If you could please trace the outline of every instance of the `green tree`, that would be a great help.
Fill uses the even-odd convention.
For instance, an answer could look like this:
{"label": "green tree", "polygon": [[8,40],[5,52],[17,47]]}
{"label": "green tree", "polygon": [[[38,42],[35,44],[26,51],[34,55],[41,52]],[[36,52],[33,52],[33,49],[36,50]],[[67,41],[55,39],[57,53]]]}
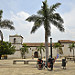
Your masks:
{"label": "green tree", "polygon": [[44,50],[45,48],[44,49],[43,44],[42,42],[38,48],[37,46],[37,51],[40,51],[41,57],[42,60],[42,51],[46,51]]}
{"label": "green tree", "polygon": [[[41,10],[40,9],[37,13],[37,15],[33,15],[27,18],[26,21],[33,22],[34,22],[34,26],[32,28],[31,33],[34,33],[39,27],[43,25],[45,30],[45,41],[46,55],[46,62],[47,64],[48,54],[48,38],[51,34],[51,25],[53,24],[55,26],[62,32],[64,32],[64,28],[62,24],[64,23],[62,18],[59,13],[55,13],[55,9],[56,11],[57,7],[60,7],[58,6],[62,4],[61,3],[57,3],[52,5],[53,6],[48,7],[47,2],[47,0],[46,0],[41,3],[43,3],[43,7],[42,5]],[[51,24],[51,23],[52,23],[52,24]]]}
{"label": "green tree", "polygon": [[[13,22],[9,20],[5,19],[7,20],[2,20],[2,15],[3,11],[1,9],[0,11],[0,28],[4,28],[5,29],[10,28],[8,29],[13,30],[16,29],[12,26],[13,24]],[[3,41],[3,34],[1,30],[0,30],[1,42]]]}
{"label": "green tree", "polygon": [[15,50],[15,47],[10,44],[12,43],[5,42],[3,41],[2,45],[0,40],[0,58],[1,60],[1,56],[4,55],[10,54],[14,54]]}
{"label": "green tree", "polygon": [[57,54],[63,54],[62,45],[59,43],[54,43],[53,47],[56,48],[57,48]]}
{"label": "green tree", "polygon": [[29,53],[28,48],[26,44],[23,44],[23,46],[24,47],[20,48],[21,55],[23,60],[24,57],[25,59],[25,53]]}
{"label": "green tree", "polygon": [[71,43],[73,44],[69,45],[70,51],[70,53],[73,49],[73,56],[74,58],[74,53],[75,43]]}

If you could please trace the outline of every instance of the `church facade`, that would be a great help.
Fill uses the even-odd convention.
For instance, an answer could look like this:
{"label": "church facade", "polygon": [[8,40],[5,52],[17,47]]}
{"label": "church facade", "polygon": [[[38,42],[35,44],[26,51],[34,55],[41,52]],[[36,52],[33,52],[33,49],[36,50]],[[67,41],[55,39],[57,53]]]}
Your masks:
{"label": "church facade", "polygon": [[[10,41],[12,45],[16,47],[16,50],[14,54],[10,55],[8,55],[8,58],[21,58],[20,48],[22,47],[23,43],[23,38],[21,35],[10,35],[9,38],[9,43]],[[30,48],[28,48],[29,52],[30,53],[26,53],[25,57],[26,55],[26,58],[31,58],[33,55],[35,59],[36,58],[37,58],[41,56],[40,52],[37,51],[37,47],[39,47],[41,43],[24,43],[25,44]],[[57,41],[62,44],[60,45],[64,45],[62,46],[63,54],[59,56],[72,56],[73,54],[73,49],[70,53],[70,49],[68,48],[71,43],[72,45],[73,41],[75,44],[75,41],[67,40],[61,40]],[[57,49],[56,49],[52,47],[52,54],[54,57],[57,56]],[[50,55],[50,43],[48,43],[48,47],[49,51],[48,52],[49,54],[47,55]],[[45,59],[46,52],[45,51],[43,52],[42,50],[42,54]],[[43,43],[43,47],[45,47],[45,43]],[[54,44],[53,42],[52,45]],[[75,52],[74,53],[75,55]]]}

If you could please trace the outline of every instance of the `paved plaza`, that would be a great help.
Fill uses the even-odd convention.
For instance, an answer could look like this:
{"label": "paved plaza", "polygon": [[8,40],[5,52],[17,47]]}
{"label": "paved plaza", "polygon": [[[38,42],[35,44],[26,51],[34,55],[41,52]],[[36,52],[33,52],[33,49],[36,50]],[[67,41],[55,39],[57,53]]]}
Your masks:
{"label": "paved plaza", "polygon": [[[22,62],[18,62],[15,64],[13,64],[13,59],[8,59],[6,60],[0,60],[0,75],[75,75],[75,63],[72,61],[68,61],[67,64],[67,69],[65,70],[63,70],[61,66],[61,62],[57,62],[54,64],[54,68],[53,71],[48,71],[47,69],[43,70],[38,70],[36,67],[36,62],[30,62],[29,64],[25,64]],[[21,59],[20,58],[20,60],[21,60]]]}

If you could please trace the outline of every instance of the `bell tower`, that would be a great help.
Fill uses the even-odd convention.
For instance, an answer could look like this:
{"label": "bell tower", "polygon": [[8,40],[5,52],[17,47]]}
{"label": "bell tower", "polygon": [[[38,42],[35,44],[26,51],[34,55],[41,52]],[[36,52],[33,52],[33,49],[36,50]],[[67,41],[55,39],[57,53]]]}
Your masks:
{"label": "bell tower", "polygon": [[20,48],[22,47],[23,39],[24,38],[20,35],[10,35],[9,38],[9,42],[14,46],[15,46],[16,51],[14,51],[16,52],[12,55],[7,56],[10,58],[21,58]]}
{"label": "bell tower", "polygon": [[9,38],[9,43],[10,41],[12,45],[16,47],[16,50],[19,50],[22,46],[23,41],[23,37],[20,35],[10,35]]}

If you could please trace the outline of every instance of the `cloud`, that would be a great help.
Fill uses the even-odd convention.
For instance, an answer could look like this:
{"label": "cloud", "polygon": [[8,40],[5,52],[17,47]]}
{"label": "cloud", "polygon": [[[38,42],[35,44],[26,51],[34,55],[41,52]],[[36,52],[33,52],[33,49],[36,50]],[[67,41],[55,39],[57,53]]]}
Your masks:
{"label": "cloud", "polygon": [[[28,5],[29,1],[28,0],[22,3],[22,1],[18,0],[9,0],[5,2],[5,0],[1,0],[0,4],[0,8],[3,9],[3,18],[11,20],[14,22],[15,31],[11,31],[6,29],[1,29],[4,35],[4,39],[5,41],[9,41],[9,35],[16,35],[14,34],[22,35],[24,38],[24,42],[44,42],[45,40],[45,35],[43,26],[37,30],[34,34],[30,34],[31,29],[32,29],[33,24],[34,23],[25,21],[26,18],[37,11],[40,7],[39,2],[34,1],[39,4],[37,5],[39,6],[32,8],[32,6],[35,6],[35,3],[33,2]],[[51,36],[48,38],[52,37],[53,39],[53,41],[57,41],[62,39],[62,40],[66,39],[65,40],[69,39],[67,40],[75,40],[75,24],[74,26],[75,22],[75,14],[74,16],[75,12],[75,0],[69,1],[71,0],[69,0],[67,4],[67,0],[60,0],[60,4],[61,2],[62,4],[58,10],[59,11],[60,11],[64,20],[64,24],[65,32],[61,33],[56,27],[52,26],[51,31]],[[52,1],[48,0],[49,2],[47,3],[51,3],[49,5],[52,3],[54,3],[53,4],[57,2],[57,0],[55,0],[51,2]],[[28,11],[26,12],[22,11],[24,10]],[[29,12],[30,12],[30,14],[26,13]],[[21,12],[18,12],[19,11]]]}
{"label": "cloud", "polygon": [[[4,36],[4,40],[8,40],[9,39],[9,35],[16,35],[14,34],[22,35],[24,38],[24,42],[44,42],[45,40],[45,35],[43,26],[37,30],[34,34],[30,34],[31,29],[32,29],[33,24],[34,23],[25,21],[26,18],[30,16],[31,15],[23,11],[22,11],[20,12],[19,12],[15,14],[12,12],[11,13],[11,18],[10,19],[14,22],[14,26],[16,30],[15,31],[3,30]],[[64,24],[65,32],[61,33],[56,27],[52,26],[51,31],[51,36],[48,38],[52,37],[53,39],[53,41],[64,40],[75,40],[75,24],[74,26],[75,22],[74,20],[75,14],[74,16],[75,10],[75,9],[70,10],[72,11],[62,14],[64,20]]]}
{"label": "cloud", "polygon": [[68,25],[65,26],[69,27],[67,26],[71,26],[71,27],[75,26],[74,24],[75,22],[75,17],[74,12],[75,14],[75,8],[70,11],[70,12],[63,14],[64,20],[66,25],[67,23]]}
{"label": "cloud", "polygon": [[11,13],[11,20],[16,21],[14,20],[20,21],[24,21],[27,17],[31,16],[29,14],[23,11],[20,12],[16,13],[18,14],[14,14],[13,12],[9,12]]}
{"label": "cloud", "polygon": [[[19,34],[23,36],[24,38],[24,42],[44,42],[44,30],[42,26],[40,29],[39,29],[33,34],[30,33],[32,28],[33,24],[32,22],[28,22],[24,20],[31,15],[29,15],[29,14],[23,11],[19,12],[15,14],[12,12],[11,13],[11,19],[14,23],[14,24],[16,31],[15,29],[14,33],[19,35]],[[42,37],[41,35],[42,33]],[[39,38],[40,36],[40,40]],[[11,34],[10,33],[10,35],[11,35]]]}
{"label": "cloud", "polygon": [[71,11],[63,15],[65,21],[65,25],[67,34],[68,35],[69,33],[70,37],[74,37],[75,35],[75,14],[74,16],[75,12],[75,8],[74,7]]}
{"label": "cloud", "polygon": [[9,40],[8,37],[10,35],[15,35],[16,34],[21,35],[25,35],[25,36],[30,34],[30,30],[33,24],[34,23],[29,23],[24,20],[29,16],[31,16],[29,14],[22,11],[20,12],[19,12],[15,14],[12,12],[10,12],[10,16],[11,16],[10,20],[13,21],[15,29],[15,31],[5,30],[7,29],[4,30],[3,28],[2,30],[4,34],[4,40]]}
{"label": "cloud", "polygon": [[51,36],[53,39],[53,41],[62,40],[75,40],[75,14],[74,16],[75,12],[75,8],[72,8],[70,12],[64,13],[62,15],[64,21],[64,25],[63,23],[65,29],[65,33],[64,31],[63,33],[59,31],[56,27],[52,26],[51,31]]}

